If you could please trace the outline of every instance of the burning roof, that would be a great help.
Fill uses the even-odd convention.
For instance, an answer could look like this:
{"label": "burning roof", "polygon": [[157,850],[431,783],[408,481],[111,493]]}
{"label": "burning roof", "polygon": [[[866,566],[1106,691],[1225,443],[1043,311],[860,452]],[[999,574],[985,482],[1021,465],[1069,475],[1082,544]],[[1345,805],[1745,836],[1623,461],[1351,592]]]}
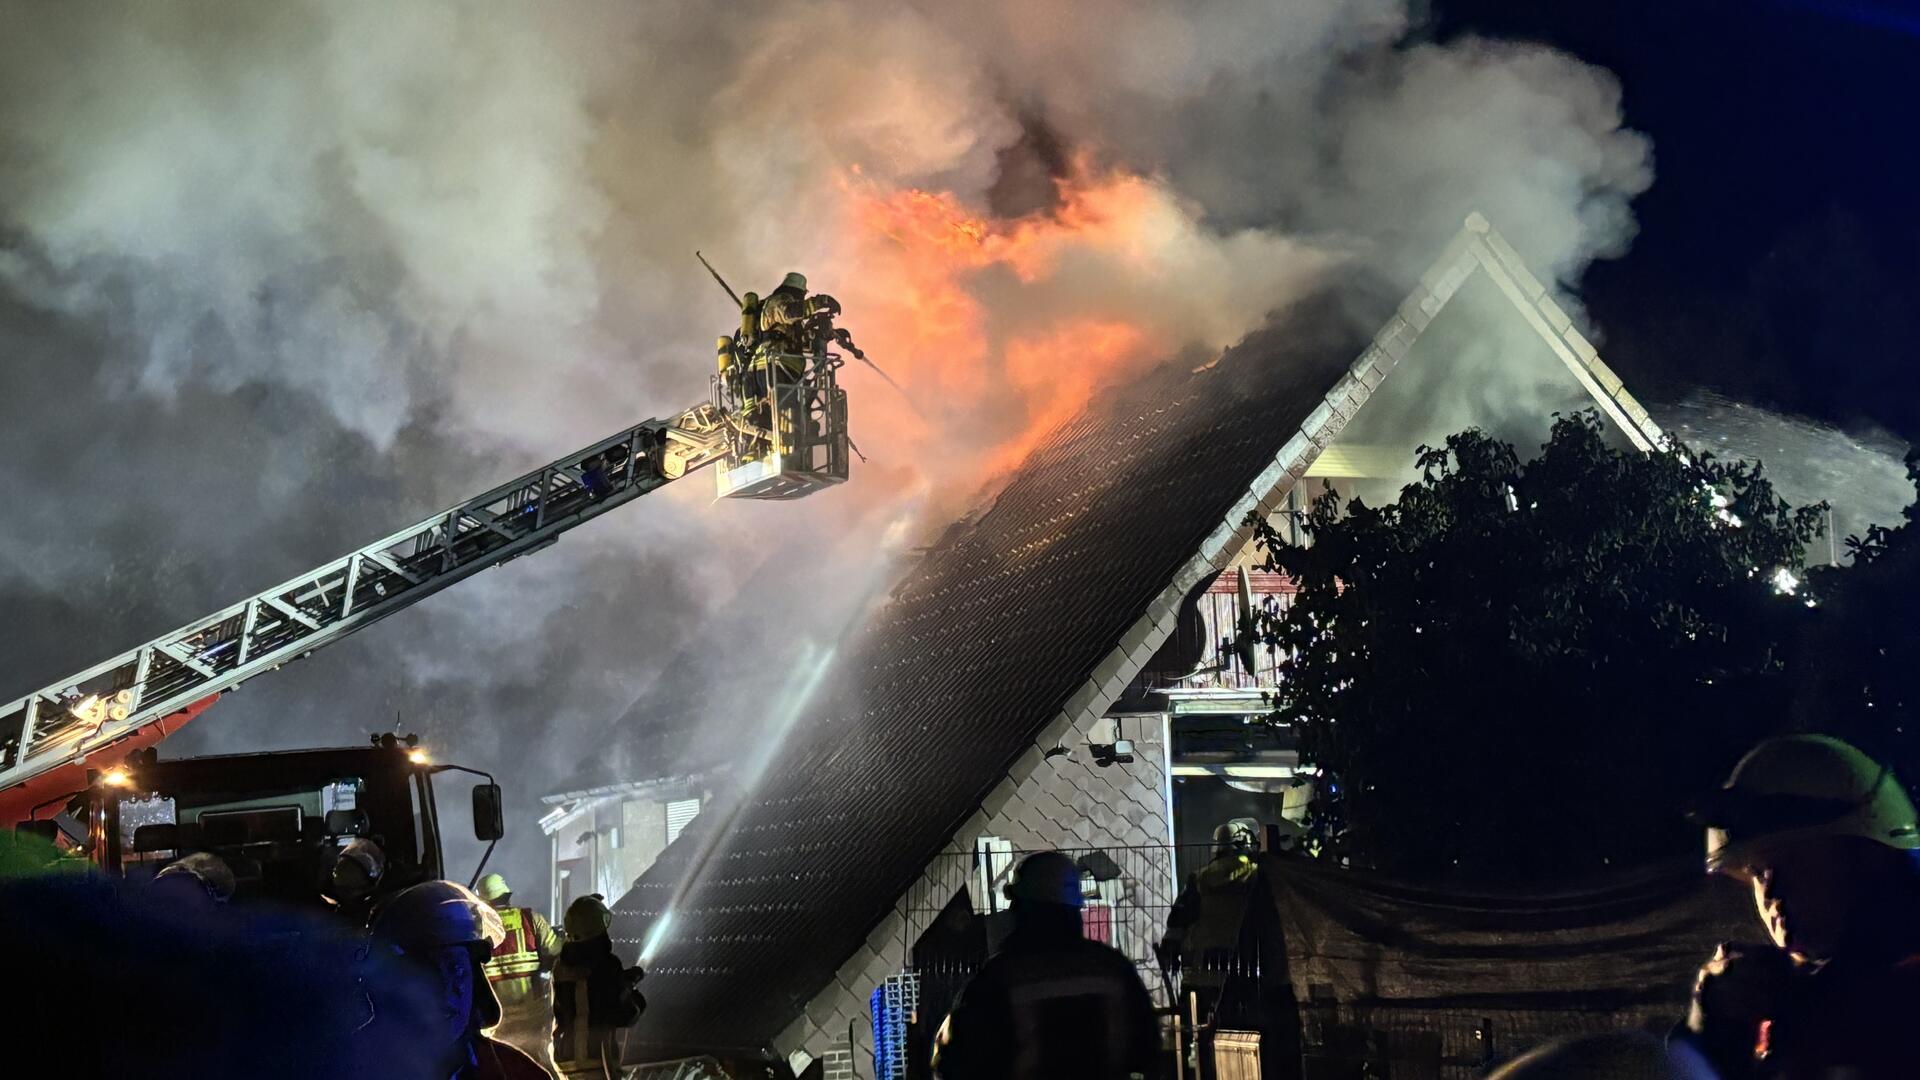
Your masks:
{"label": "burning roof", "polygon": [[615,937],[630,949],[655,935],[644,1037],[706,1047],[755,1045],[772,1039],[858,949],[895,900],[1010,770],[1040,754],[1035,741],[1064,718],[1102,711],[1166,636],[1179,597],[1244,544],[1243,520],[1255,508],[1269,509],[1338,434],[1454,294],[1480,272],[1521,316],[1533,343],[1573,394],[1598,405],[1629,441],[1649,446],[1660,432],[1506,246],[1477,215],[1371,344],[1353,328],[1350,299],[1326,296],[1296,304],[1217,361],[1201,368],[1168,364],[1095,401],[1044,437],[988,508],[951,529],[839,653],[841,658],[736,816],[703,814],[618,903]]}

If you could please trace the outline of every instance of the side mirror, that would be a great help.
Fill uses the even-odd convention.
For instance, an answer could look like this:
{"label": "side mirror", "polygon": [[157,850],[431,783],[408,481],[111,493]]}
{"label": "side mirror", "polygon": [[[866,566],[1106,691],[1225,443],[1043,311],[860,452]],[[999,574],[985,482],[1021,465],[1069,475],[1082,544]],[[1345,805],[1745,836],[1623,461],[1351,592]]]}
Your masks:
{"label": "side mirror", "polygon": [[490,842],[500,840],[505,833],[502,789],[497,783],[476,784],[472,790],[472,810],[475,836],[479,841]]}

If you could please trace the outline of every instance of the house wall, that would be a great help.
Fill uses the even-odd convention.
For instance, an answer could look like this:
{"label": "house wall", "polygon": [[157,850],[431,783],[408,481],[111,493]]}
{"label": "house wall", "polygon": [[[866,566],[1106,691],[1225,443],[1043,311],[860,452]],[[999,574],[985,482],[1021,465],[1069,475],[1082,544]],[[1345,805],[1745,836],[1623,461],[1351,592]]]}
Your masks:
{"label": "house wall", "polygon": [[[787,1030],[778,1037],[773,1048],[783,1056],[800,1049],[820,1058],[847,1039],[850,1023],[855,1036],[859,1075],[869,1074],[872,1060],[870,998],[874,988],[906,967],[913,942],[929,920],[952,896],[956,883],[966,881],[976,838],[990,835],[1010,842],[1015,850],[1164,847],[1170,843],[1171,821],[1166,771],[1168,750],[1161,718],[1126,717],[1125,736],[1134,742],[1134,763],[1101,767],[1093,763],[1087,744],[1113,742],[1113,719],[1093,713],[1039,741],[954,836],[946,856],[936,859]],[[1127,902],[1145,907],[1171,905],[1175,885],[1170,863],[1125,884],[1133,892]],[[1160,927],[1151,934],[1116,935],[1114,943],[1144,962]],[[1072,755],[1043,758],[1044,747],[1069,746]]]}
{"label": "house wall", "polygon": [[[558,828],[552,839],[554,906],[562,911],[570,899],[591,892],[600,892],[612,904],[644,873],[668,846],[668,803],[697,796],[705,803],[707,792],[685,781],[663,782],[626,797],[607,797],[580,817]],[[573,866],[577,880],[569,880],[564,888],[559,884],[562,866]]]}
{"label": "house wall", "polygon": [[605,893],[609,900],[615,900],[629,888],[632,882],[646,870],[666,847],[666,804],[656,799],[635,799],[621,803],[606,816],[613,819],[607,824],[619,826],[621,840],[619,848],[608,852],[607,864],[611,871],[613,891]]}

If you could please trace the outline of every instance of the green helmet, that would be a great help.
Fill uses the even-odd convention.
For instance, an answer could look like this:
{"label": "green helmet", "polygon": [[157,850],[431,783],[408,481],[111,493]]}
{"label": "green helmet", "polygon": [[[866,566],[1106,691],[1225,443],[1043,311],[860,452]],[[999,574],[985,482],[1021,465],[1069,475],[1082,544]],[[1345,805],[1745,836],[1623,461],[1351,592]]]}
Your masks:
{"label": "green helmet", "polygon": [[509,896],[513,891],[503,875],[496,873],[490,873],[480,878],[477,891],[480,898],[491,904],[495,903]]}
{"label": "green helmet", "polygon": [[1854,835],[1900,850],[1920,849],[1920,829],[1913,804],[1891,770],[1844,741],[1827,736],[1797,735],[1766,739],[1741,759],[1722,788],[1703,798],[1688,816],[1706,828],[1707,869],[1745,879],[1768,851],[1800,839]]}
{"label": "green helmet", "polygon": [[784,277],[780,287],[784,289],[793,289],[803,292],[807,290],[807,281],[803,274],[796,272],[789,272]]}
{"label": "green helmet", "polygon": [[562,920],[566,939],[573,942],[590,940],[607,934],[610,930],[613,914],[602,895],[597,893],[576,898],[568,907]]}

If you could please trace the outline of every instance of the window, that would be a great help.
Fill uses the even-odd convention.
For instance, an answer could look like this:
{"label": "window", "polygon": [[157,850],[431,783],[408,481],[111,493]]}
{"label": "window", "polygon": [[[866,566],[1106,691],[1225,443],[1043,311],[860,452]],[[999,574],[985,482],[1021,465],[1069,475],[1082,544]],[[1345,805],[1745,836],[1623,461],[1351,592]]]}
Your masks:
{"label": "window", "polygon": [[673,843],[700,811],[701,806],[699,798],[669,801],[666,805],[666,837],[669,844]]}

